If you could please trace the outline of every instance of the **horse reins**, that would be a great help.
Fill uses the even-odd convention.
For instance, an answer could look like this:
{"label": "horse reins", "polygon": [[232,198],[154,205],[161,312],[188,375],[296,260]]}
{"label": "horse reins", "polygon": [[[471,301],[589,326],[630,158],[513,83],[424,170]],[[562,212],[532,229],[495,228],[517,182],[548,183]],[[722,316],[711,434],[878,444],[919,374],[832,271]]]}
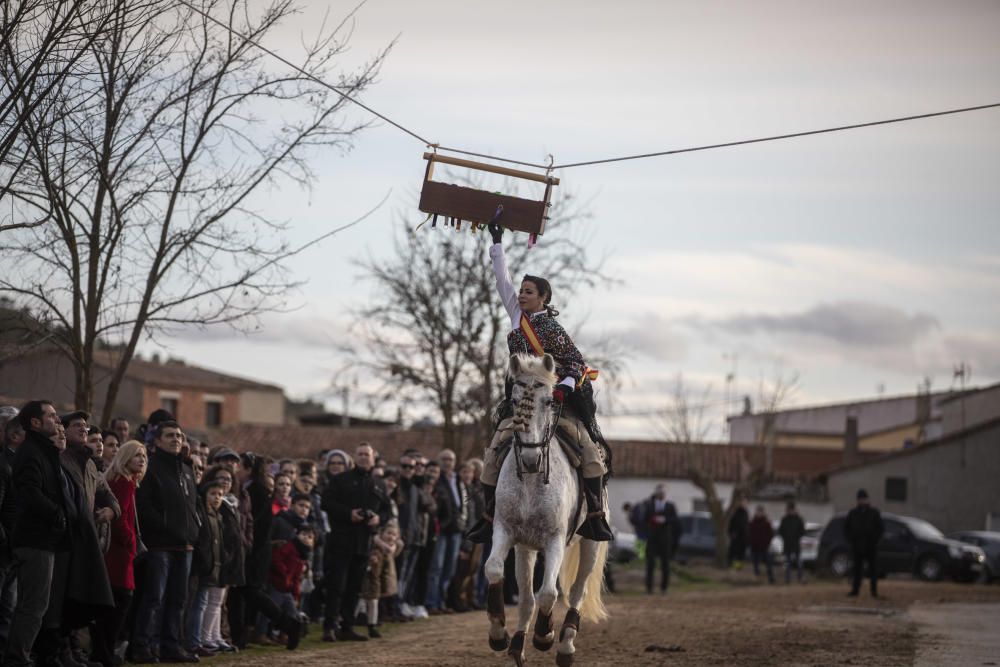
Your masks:
{"label": "horse reins", "polygon": [[549,483],[550,459],[549,461],[550,444],[560,421],[564,403],[559,402],[556,408],[550,411],[555,415],[546,427],[543,437],[538,443],[522,443],[519,431],[514,431],[514,440],[516,472],[519,481],[523,481],[523,473],[531,474],[530,472],[522,469],[521,458],[520,454],[522,449],[542,449],[542,466],[544,467],[543,480],[544,485]]}

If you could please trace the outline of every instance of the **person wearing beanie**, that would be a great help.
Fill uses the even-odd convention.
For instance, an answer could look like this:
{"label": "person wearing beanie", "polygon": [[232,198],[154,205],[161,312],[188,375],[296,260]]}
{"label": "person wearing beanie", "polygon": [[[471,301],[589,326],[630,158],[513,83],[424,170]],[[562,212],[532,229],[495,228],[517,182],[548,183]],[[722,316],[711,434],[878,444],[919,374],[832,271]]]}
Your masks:
{"label": "person wearing beanie", "polygon": [[878,575],[877,558],[878,543],[883,533],[883,524],[879,510],[870,505],[867,491],[861,488],[857,493],[857,505],[847,515],[844,525],[844,534],[852,549],[853,565],[852,587],[849,596],[856,597],[859,593],[865,563],[867,563],[870,582],[870,590],[872,597],[878,597],[877,590]]}

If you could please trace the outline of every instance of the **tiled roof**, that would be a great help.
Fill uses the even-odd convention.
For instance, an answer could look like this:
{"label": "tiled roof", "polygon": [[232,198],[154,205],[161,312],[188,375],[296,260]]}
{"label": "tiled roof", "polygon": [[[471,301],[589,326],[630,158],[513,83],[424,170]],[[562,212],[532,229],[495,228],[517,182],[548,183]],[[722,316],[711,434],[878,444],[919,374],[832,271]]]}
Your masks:
{"label": "tiled roof", "polygon": [[[379,454],[394,462],[406,449],[415,448],[427,456],[435,456],[442,446],[441,430],[437,428],[403,430],[397,429],[246,425],[231,425],[215,431],[208,438],[214,444],[225,444],[239,451],[253,451],[274,457],[313,458],[322,450],[341,449],[350,452],[362,441],[368,441]],[[685,446],[666,442],[631,440],[610,440],[615,474],[621,477],[686,478],[688,474],[688,460]],[[705,444],[695,445],[703,465],[716,481],[737,481],[751,469],[764,463],[765,450],[758,445]],[[775,477],[781,480],[812,479],[842,465],[843,451],[812,448],[776,447],[772,455]],[[481,447],[468,442],[466,449],[481,457]]]}

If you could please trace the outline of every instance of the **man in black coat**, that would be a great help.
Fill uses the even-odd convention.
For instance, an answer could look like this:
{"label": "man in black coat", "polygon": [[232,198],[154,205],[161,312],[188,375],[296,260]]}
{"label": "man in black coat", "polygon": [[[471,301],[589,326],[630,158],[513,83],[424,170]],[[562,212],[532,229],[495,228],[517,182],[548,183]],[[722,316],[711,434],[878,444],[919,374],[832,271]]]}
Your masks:
{"label": "man in black coat", "polygon": [[434,489],[434,494],[437,505],[437,516],[440,528],[428,575],[428,588],[426,600],[426,607],[431,614],[443,612],[445,605],[448,586],[455,572],[462,541],[471,515],[470,511],[468,490],[456,472],[457,459],[455,453],[449,449],[443,449],[438,457],[441,473]]}
{"label": "man in black coat", "polygon": [[[389,517],[390,506],[387,492],[382,480],[372,476],[371,471],[374,466],[374,451],[368,443],[360,443],[355,452],[355,468],[331,477],[322,495],[322,508],[328,515],[331,529],[325,553],[325,568],[324,580],[327,591],[323,641],[347,640],[364,641],[368,638],[354,631],[354,614],[371,547],[372,532]],[[338,627],[338,611],[341,619]]]}
{"label": "man in black coat", "polygon": [[10,541],[16,517],[16,507],[13,486],[13,460],[17,448],[24,440],[25,432],[18,419],[16,409],[5,405],[0,416],[0,645],[5,647],[16,601],[16,591],[17,573]]}
{"label": "man in black coat", "polygon": [[864,488],[857,491],[857,505],[847,515],[844,525],[844,534],[852,549],[853,565],[853,575],[852,588],[849,596],[853,597],[858,596],[863,575],[864,562],[868,564],[870,583],[870,590],[872,597],[877,597],[877,584],[878,578],[877,555],[878,544],[883,532],[883,524],[879,510],[870,505],[868,495]]}
{"label": "man in black coat", "polygon": [[738,569],[743,566],[749,541],[749,514],[746,507],[747,502],[746,498],[741,496],[737,501],[738,505],[731,516],[728,525],[729,548],[728,553],[729,565]]}
{"label": "man in black coat", "polygon": [[646,519],[648,532],[646,548],[646,590],[650,595],[653,591],[654,573],[657,559],[661,562],[660,592],[666,593],[670,580],[669,562],[680,538],[682,527],[674,504],[666,499],[665,484],[657,484],[653,495],[644,502],[643,515]]}
{"label": "man in black coat", "polygon": [[136,611],[132,650],[132,662],[153,662],[156,657],[163,661],[196,662],[197,658],[184,650],[181,643],[182,617],[186,602],[193,548],[198,539],[200,521],[197,514],[197,489],[192,469],[181,457],[182,439],[180,426],[175,421],[164,421],[154,427],[152,433],[154,449],[150,457],[147,472],[136,494],[136,506],[143,541],[147,548],[143,594]]}
{"label": "man in black coat", "polygon": [[791,582],[791,573],[793,566],[797,571],[798,582],[803,582],[803,567],[801,559],[801,540],[805,533],[805,523],[798,513],[794,501],[788,501],[786,509],[786,513],[780,523],[778,532],[782,539],[783,549],[783,554],[785,561],[785,578],[786,584]]}
{"label": "man in black coat", "polygon": [[[72,543],[69,528],[70,522],[77,520],[77,500],[74,496],[74,486],[65,475],[59,460],[60,449],[65,447],[65,440],[57,436],[63,430],[54,406],[47,400],[33,400],[21,408],[18,418],[25,432],[25,439],[18,449],[13,462],[13,490],[17,506],[17,515],[11,541],[15,558],[18,563],[18,596],[3,660],[5,666],[56,665],[61,645],[60,631]],[[38,662],[33,664],[30,653],[37,636],[39,649]]]}

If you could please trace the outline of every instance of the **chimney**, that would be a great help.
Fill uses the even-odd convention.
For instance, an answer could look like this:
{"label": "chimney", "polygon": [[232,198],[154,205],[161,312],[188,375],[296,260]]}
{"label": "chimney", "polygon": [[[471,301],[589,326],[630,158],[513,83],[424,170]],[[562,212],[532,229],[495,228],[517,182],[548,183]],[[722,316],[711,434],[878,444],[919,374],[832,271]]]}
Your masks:
{"label": "chimney", "polygon": [[846,419],[844,441],[843,464],[848,465],[856,463],[859,459],[859,442],[857,416],[848,416]]}

